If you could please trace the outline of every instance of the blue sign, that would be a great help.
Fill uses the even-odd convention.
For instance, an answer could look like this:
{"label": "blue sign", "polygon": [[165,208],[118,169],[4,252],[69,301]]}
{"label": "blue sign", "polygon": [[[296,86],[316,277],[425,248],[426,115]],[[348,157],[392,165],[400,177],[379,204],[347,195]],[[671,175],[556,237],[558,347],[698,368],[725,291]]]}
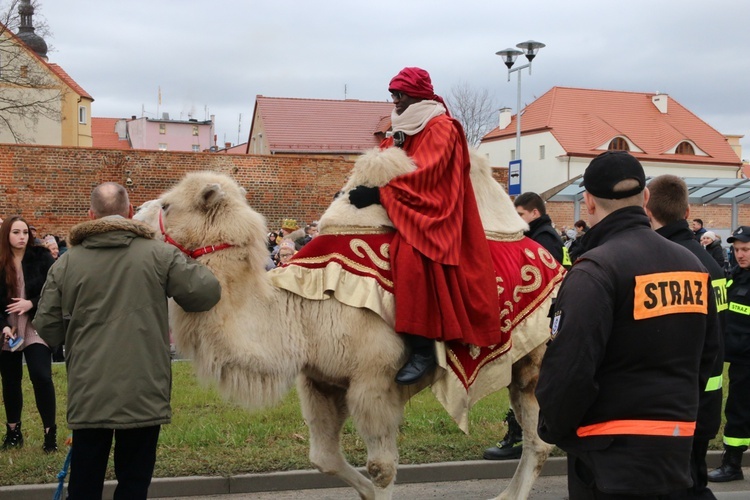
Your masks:
{"label": "blue sign", "polygon": [[521,182],[522,160],[513,160],[509,162],[508,179],[508,194],[512,196],[516,196],[521,194]]}

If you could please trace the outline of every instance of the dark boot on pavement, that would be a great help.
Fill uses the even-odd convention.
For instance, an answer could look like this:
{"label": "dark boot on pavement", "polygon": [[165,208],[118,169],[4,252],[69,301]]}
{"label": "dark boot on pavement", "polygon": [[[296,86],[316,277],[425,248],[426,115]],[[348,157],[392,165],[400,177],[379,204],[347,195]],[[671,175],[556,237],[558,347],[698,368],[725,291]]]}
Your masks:
{"label": "dark boot on pavement", "polygon": [[725,449],[722,458],[722,463],[720,467],[708,473],[708,482],[726,482],[744,479],[743,471],[741,465],[743,452],[748,448],[745,446],[738,447],[725,445]]}
{"label": "dark boot on pavement", "polygon": [[516,419],[513,410],[509,409],[508,413],[506,414],[505,421],[508,425],[508,431],[501,441],[495,446],[484,450],[483,458],[487,460],[504,460],[517,459],[521,457],[523,448],[522,449],[523,433],[522,428]]}
{"label": "dark boot on pavement", "polygon": [[10,424],[6,424],[6,434],[3,441],[2,449],[22,448],[24,440],[21,430],[21,422],[18,422],[12,430]]}

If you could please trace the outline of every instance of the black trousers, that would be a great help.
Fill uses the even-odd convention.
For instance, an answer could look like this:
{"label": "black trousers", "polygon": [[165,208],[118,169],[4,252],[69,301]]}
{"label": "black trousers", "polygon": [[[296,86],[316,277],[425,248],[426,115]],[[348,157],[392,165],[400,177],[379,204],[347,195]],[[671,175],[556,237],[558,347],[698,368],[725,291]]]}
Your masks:
{"label": "black trousers", "polygon": [[673,493],[668,496],[669,500],[688,499],[716,500],[715,496],[708,486],[707,474],[706,455],[709,444],[709,440],[704,438],[699,439],[694,439],[691,457],[691,475],[693,482],[693,486],[685,490]]}
{"label": "black trousers", "polygon": [[569,500],[669,500],[670,495],[645,495],[612,494],[601,492],[596,486],[593,472],[578,458],[568,453],[567,459],[568,473],[568,484]]}
{"label": "black trousers", "polygon": [[25,347],[22,351],[0,351],[0,375],[2,379],[2,389],[7,423],[20,423],[23,405],[22,385],[23,371],[23,358],[25,357],[30,379],[34,390],[36,405],[45,429],[55,424],[56,410],[56,401],[51,369],[51,349],[43,344],[33,344]]}
{"label": "black trousers", "polygon": [[161,425],[130,429],[77,429],[72,431],[73,440],[68,491],[68,500],[88,500],[101,499],[107,464],[113,438],[115,442],[114,457],[115,474],[118,483],[114,493],[114,500],[146,500],[156,460],[156,450]]}
{"label": "black trousers", "polygon": [[726,423],[724,430],[724,443],[733,446],[750,446],[750,396],[750,364],[730,363],[728,371],[729,381],[729,387],[725,409]]}

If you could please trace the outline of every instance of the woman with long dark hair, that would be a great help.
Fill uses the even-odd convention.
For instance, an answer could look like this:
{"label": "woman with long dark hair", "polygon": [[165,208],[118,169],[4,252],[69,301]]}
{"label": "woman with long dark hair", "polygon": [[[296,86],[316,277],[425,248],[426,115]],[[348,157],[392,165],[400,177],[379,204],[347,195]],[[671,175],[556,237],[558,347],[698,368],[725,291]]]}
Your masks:
{"label": "woman with long dark hair", "polygon": [[3,449],[23,447],[23,436],[21,430],[23,357],[25,357],[36,400],[36,404],[44,427],[44,451],[49,453],[57,450],[56,437],[56,398],[51,372],[51,350],[33,328],[32,321],[47,273],[54,261],[48,248],[33,245],[28,224],[20,215],[14,215],[5,219],[0,227],[0,326],[2,330],[4,343],[0,355],[0,372],[7,422],[6,427],[7,431],[2,445]]}

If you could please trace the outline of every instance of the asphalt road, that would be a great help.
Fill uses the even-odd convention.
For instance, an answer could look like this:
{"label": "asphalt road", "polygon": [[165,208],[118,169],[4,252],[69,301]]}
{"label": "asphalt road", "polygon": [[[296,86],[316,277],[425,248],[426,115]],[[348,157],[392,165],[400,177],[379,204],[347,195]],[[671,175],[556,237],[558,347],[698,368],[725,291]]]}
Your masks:
{"label": "asphalt road", "polygon": [[[397,485],[394,494],[394,499],[424,500],[447,499],[455,500],[482,499],[495,498],[509,483],[511,479],[487,479],[483,480],[473,480],[427,483],[417,483]],[[294,491],[286,491],[259,493],[247,493],[205,496],[175,497],[161,500],[239,500],[243,499],[262,500],[296,500],[302,498],[306,500],[351,500],[359,498],[352,488],[331,488]],[[565,476],[544,476],[537,479],[529,500],[558,500],[567,499],[567,484]],[[750,500],[750,480],[718,484],[712,484],[711,488],[718,500]],[[746,478],[750,478],[750,468],[744,468]]]}

